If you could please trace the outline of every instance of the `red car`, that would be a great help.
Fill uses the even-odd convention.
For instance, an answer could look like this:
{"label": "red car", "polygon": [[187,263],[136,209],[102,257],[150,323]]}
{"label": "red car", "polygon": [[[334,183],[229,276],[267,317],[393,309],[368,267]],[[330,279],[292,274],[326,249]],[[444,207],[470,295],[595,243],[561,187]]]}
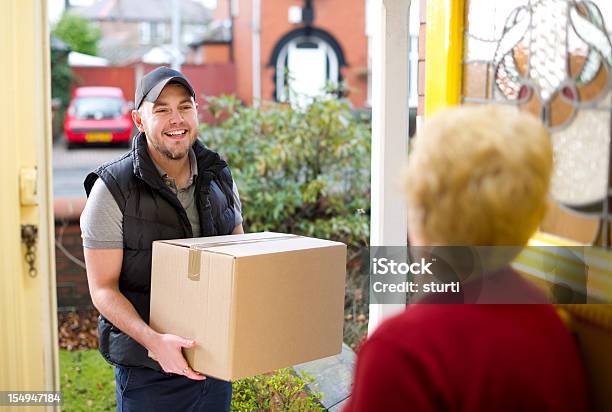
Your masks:
{"label": "red car", "polygon": [[79,87],[74,90],[64,121],[64,131],[69,147],[79,143],[128,143],[132,134],[133,125],[130,113],[131,105],[126,101],[120,88],[114,87]]}

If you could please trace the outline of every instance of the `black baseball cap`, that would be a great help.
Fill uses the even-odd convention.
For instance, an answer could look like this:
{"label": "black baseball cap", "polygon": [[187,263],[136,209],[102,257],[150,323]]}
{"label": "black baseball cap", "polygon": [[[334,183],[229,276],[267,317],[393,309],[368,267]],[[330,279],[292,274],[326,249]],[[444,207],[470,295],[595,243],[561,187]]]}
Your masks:
{"label": "black baseball cap", "polygon": [[158,67],[144,76],[138,84],[136,88],[135,97],[135,108],[139,109],[143,101],[155,102],[163,89],[169,82],[178,83],[185,87],[195,100],[195,93],[193,88],[187,78],[181,72],[165,67]]}

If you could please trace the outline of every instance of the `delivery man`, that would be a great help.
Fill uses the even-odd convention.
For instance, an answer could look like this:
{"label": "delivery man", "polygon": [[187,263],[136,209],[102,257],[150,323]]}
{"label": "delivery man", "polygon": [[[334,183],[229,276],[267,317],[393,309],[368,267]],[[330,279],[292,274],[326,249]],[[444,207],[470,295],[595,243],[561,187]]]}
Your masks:
{"label": "delivery man", "polygon": [[[243,233],[240,201],[229,167],[219,155],[203,146],[196,138],[198,133],[197,105],[194,90],[187,78],[179,72],[161,66],[144,76],[137,86],[132,118],[139,132],[134,138],[131,150],[119,158],[101,166],[87,176],[84,183],[88,199],[81,218],[81,226],[87,274],[92,301],[101,314],[98,325],[100,352],[115,368],[117,411],[171,410],[176,411],[230,411],[231,383],[204,376],[190,369],[182,354],[182,348],[193,348],[199,343],[184,337],[159,333],[149,327],[150,289],[152,242],[158,240],[236,234]],[[155,358],[148,357],[148,350]]]}

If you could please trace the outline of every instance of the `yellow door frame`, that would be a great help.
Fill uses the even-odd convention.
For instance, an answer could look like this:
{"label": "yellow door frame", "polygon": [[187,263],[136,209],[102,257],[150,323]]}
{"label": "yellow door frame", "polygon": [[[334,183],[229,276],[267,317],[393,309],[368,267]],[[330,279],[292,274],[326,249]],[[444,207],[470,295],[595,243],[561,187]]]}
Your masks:
{"label": "yellow door frame", "polygon": [[[0,67],[0,78],[4,79],[3,94],[0,104],[3,121],[2,149],[0,153],[0,186],[2,190],[0,205],[0,322],[2,329],[0,339],[0,391],[42,391],[59,390],[59,372],[57,332],[53,211],[52,207],[50,85],[50,47],[46,1],[34,0],[5,0],[0,15],[0,51],[3,57]],[[22,241],[21,226],[26,224],[36,225],[38,232],[33,250],[35,259],[33,268],[25,260],[26,247]]]}
{"label": "yellow door frame", "polygon": [[425,72],[425,112],[426,116],[446,107],[460,104],[463,50],[464,12],[465,0],[427,0],[426,5],[426,38],[425,51],[426,55]]}

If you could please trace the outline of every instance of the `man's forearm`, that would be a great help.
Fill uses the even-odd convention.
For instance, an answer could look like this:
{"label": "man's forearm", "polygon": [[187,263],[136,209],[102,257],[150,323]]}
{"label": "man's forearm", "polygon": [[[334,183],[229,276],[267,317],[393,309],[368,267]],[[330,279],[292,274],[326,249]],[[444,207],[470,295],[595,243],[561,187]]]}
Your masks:
{"label": "man's forearm", "polygon": [[161,334],[155,331],[144,322],[133,306],[117,288],[98,288],[92,296],[95,305],[101,313],[118,328],[138,342],[153,353],[154,358],[165,372],[181,374],[190,379],[199,380],[207,379],[202,374],[190,369],[181,351],[182,348],[193,348],[196,344],[194,340],[170,334]]}
{"label": "man's forearm", "polygon": [[99,312],[115,326],[145,347],[150,349],[152,345],[152,341],[160,335],[144,322],[131,303],[118,289],[106,288],[97,290],[92,297],[95,305]]}

